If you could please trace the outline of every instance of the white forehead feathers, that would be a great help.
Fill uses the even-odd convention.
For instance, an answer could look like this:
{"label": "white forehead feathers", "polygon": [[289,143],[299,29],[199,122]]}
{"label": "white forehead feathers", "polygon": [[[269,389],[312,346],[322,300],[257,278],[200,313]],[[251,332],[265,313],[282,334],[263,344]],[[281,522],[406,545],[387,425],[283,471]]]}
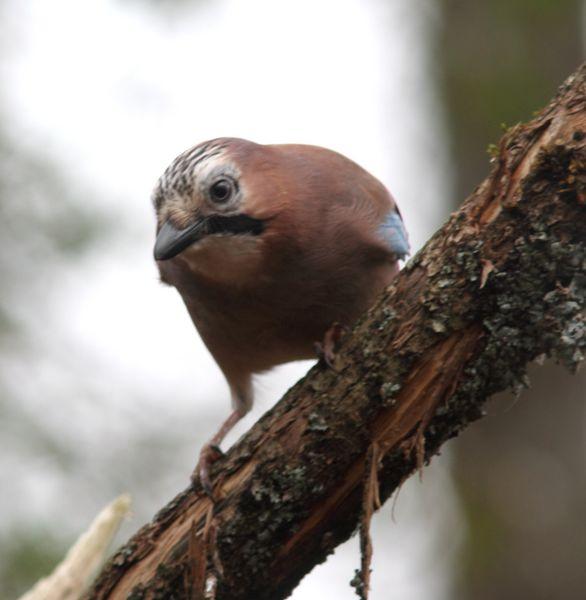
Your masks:
{"label": "white forehead feathers", "polygon": [[180,199],[192,196],[195,191],[196,182],[202,183],[206,181],[213,172],[230,169],[230,174],[235,175],[234,168],[224,164],[228,145],[225,141],[216,140],[200,144],[182,153],[169,165],[160,178],[153,192],[152,200],[157,212],[164,203],[176,201]]}

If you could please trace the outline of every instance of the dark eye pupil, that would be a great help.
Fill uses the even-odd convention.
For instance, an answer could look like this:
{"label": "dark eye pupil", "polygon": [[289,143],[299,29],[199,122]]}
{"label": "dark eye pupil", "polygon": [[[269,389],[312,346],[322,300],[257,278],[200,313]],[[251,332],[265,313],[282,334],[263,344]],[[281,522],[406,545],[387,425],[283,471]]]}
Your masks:
{"label": "dark eye pupil", "polygon": [[232,187],[228,181],[224,180],[221,180],[216,182],[211,186],[210,190],[212,198],[216,201],[226,201],[231,196]]}

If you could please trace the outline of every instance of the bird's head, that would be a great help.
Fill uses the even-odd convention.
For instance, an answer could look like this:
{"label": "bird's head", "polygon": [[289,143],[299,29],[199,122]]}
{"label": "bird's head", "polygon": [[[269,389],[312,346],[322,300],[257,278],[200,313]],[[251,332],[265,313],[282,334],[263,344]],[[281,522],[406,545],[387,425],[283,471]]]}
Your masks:
{"label": "bird's head", "polygon": [[279,209],[278,199],[273,196],[269,202],[262,202],[271,176],[263,177],[263,172],[270,171],[271,158],[266,146],[235,138],[219,138],[193,147],[177,157],[161,176],[153,193],[153,202],[157,217],[157,236],[153,254],[165,281],[165,273],[183,267],[215,279],[224,279],[235,282],[254,273],[262,259],[262,239],[268,225]]}
{"label": "bird's head", "polygon": [[238,163],[238,149],[242,154],[244,144],[252,146],[257,145],[242,140],[218,139],[198,145],[178,156],[164,172],[153,193],[153,202],[157,215],[157,236],[154,252],[156,261],[164,261],[175,257],[191,246],[197,244],[210,236],[257,236],[263,232],[265,225],[264,220],[247,214],[245,182],[242,177],[242,170]]}
{"label": "bird's head", "polygon": [[196,146],[177,157],[161,176],[152,196],[157,216],[157,235],[154,253],[163,280],[177,285],[179,279],[187,282],[194,275],[233,285],[255,285],[262,279],[272,279],[276,273],[290,272],[292,265],[303,264],[306,272],[316,272],[343,266],[344,257],[373,247],[378,257],[390,250],[399,257],[406,242],[397,251],[392,240],[385,244],[384,226],[388,217],[401,224],[392,199],[382,184],[356,164],[339,154],[320,147],[299,145],[263,145],[236,138],[219,138]]}

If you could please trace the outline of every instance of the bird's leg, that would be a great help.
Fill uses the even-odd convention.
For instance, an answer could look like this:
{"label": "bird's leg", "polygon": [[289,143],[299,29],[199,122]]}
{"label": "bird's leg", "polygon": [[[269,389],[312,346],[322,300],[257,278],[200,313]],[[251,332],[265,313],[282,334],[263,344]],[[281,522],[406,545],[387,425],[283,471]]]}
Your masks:
{"label": "bird's leg", "polygon": [[232,387],[232,401],[234,409],[227,419],[223,423],[215,435],[202,447],[197,464],[191,476],[192,483],[196,483],[198,479],[206,494],[213,499],[213,489],[209,475],[209,471],[212,464],[221,457],[223,453],[219,446],[225,437],[245,414],[250,410],[252,403],[252,395],[250,385],[250,381],[244,386],[236,388]]}
{"label": "bird's leg", "polygon": [[319,359],[324,361],[328,367],[335,369],[334,363],[338,346],[343,335],[348,332],[348,327],[345,326],[335,321],[326,332],[322,342],[315,342],[314,346]]}

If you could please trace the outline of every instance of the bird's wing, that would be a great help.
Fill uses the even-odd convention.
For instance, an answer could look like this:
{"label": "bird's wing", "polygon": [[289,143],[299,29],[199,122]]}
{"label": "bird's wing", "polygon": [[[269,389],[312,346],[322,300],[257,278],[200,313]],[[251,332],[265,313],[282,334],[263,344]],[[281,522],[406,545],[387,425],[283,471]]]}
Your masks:
{"label": "bird's wing", "polygon": [[410,250],[407,232],[402,219],[397,209],[394,207],[386,215],[383,222],[379,227],[379,232],[385,242],[389,248],[395,255],[397,259],[403,259],[409,254]]}

